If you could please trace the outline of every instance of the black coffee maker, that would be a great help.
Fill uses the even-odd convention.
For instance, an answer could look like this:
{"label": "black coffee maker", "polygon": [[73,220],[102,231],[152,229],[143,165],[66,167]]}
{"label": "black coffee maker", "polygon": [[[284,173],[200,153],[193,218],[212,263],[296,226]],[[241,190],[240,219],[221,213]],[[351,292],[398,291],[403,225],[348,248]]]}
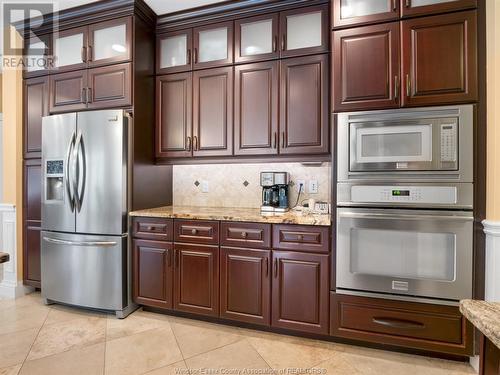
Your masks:
{"label": "black coffee maker", "polygon": [[289,184],[290,178],[288,172],[261,172],[261,185],[263,189],[261,211],[266,212],[285,212],[289,210]]}

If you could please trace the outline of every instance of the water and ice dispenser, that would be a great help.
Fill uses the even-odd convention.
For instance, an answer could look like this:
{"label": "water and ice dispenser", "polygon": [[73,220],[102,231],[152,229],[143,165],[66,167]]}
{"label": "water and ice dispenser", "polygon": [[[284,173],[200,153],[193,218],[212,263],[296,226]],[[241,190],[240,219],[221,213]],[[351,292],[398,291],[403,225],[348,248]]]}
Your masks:
{"label": "water and ice dispenser", "polygon": [[46,168],[45,173],[46,182],[45,197],[45,202],[63,202],[64,198],[64,160],[58,159],[60,160],[47,160],[45,167]]}

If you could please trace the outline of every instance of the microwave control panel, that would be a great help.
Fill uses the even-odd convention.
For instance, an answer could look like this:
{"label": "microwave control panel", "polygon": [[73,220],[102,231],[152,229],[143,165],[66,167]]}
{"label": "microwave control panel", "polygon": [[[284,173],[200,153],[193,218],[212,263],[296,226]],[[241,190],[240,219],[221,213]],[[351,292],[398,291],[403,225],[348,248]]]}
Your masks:
{"label": "microwave control panel", "polygon": [[453,123],[445,123],[441,124],[441,142],[440,146],[441,152],[441,162],[452,162],[452,163],[457,161],[457,123],[455,122]]}
{"label": "microwave control panel", "polygon": [[351,193],[351,198],[352,202],[361,203],[395,203],[440,204],[457,204],[457,187],[417,186],[383,186],[361,185],[352,186]]}

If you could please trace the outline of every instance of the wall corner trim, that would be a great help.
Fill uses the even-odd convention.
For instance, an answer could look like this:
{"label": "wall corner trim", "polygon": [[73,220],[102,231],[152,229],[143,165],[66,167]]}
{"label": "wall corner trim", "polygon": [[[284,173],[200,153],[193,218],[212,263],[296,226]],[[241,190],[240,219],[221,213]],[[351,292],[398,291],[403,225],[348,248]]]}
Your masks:
{"label": "wall corner trim", "polygon": [[497,221],[485,220],[481,223],[483,224],[485,234],[490,235],[488,236],[500,237],[500,221]]}

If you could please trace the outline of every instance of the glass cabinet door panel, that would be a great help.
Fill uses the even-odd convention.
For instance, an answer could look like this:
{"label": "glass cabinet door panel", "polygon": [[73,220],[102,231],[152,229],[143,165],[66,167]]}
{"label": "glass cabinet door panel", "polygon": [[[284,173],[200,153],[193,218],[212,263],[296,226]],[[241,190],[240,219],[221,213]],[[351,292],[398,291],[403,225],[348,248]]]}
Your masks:
{"label": "glass cabinet door panel", "polygon": [[205,30],[199,32],[199,53],[198,62],[201,63],[220,60],[226,60],[228,57],[228,31],[227,27],[217,29]]}
{"label": "glass cabinet door panel", "polygon": [[322,46],[322,15],[321,11],[312,13],[287,16],[287,30],[286,49],[290,50],[314,47]]}
{"label": "glass cabinet door panel", "polygon": [[54,47],[55,61],[54,65],[57,67],[61,67],[79,64],[83,63],[82,54],[82,49],[84,46],[84,33],[83,32],[64,36],[56,37],[54,41]]}
{"label": "glass cabinet door panel", "polygon": [[187,54],[188,48],[188,37],[185,33],[180,35],[173,36],[161,40],[160,45],[160,69],[167,68],[184,65],[188,64]]}
{"label": "glass cabinet door panel", "polygon": [[126,56],[128,48],[126,37],[127,32],[126,28],[126,24],[123,24],[100,29],[94,31],[93,40],[94,40],[93,47],[93,60],[100,60],[122,56]]}
{"label": "glass cabinet door panel", "polygon": [[241,56],[249,56],[269,53],[273,53],[273,19],[259,21],[243,24],[241,26]]}
{"label": "glass cabinet door panel", "polygon": [[[45,58],[48,50],[48,47],[46,43],[42,41],[37,42],[33,42],[28,44],[26,50],[26,54],[29,58],[29,63],[26,67],[26,72],[34,72],[47,69]],[[45,51],[41,54],[39,53]]]}
{"label": "glass cabinet door panel", "polygon": [[457,0],[411,0],[411,6],[414,7],[424,6],[438,4],[456,1]]}
{"label": "glass cabinet door panel", "polygon": [[390,2],[386,0],[341,0],[341,19],[365,16],[382,13],[391,12]]}

